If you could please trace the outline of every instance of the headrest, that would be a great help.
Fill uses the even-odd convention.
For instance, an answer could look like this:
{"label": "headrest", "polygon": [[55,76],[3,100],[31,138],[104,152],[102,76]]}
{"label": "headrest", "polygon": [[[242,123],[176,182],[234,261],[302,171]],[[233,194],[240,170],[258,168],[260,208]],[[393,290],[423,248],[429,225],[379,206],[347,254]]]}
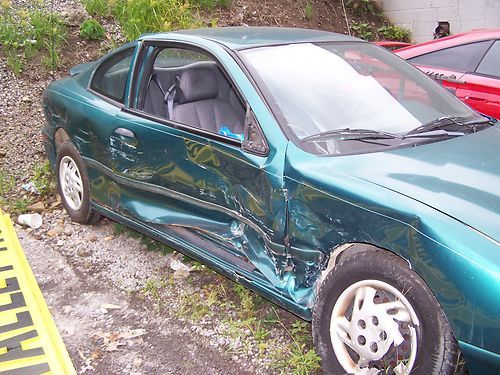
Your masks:
{"label": "headrest", "polygon": [[216,98],[218,94],[218,87],[216,75],[210,68],[194,68],[183,71],[180,78],[179,87],[182,93],[183,103]]}

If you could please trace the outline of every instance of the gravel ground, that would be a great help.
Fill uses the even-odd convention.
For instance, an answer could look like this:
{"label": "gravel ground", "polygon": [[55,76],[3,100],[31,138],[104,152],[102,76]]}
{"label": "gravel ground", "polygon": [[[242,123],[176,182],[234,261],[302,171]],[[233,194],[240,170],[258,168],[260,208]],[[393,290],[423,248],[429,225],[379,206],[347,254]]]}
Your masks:
{"label": "gravel ground", "polygon": [[[114,223],[106,219],[93,226],[84,226],[72,223],[54,195],[39,203],[44,222],[41,228],[34,230],[22,228],[16,224],[18,235],[78,373],[113,374],[191,374],[204,372],[208,374],[268,374],[277,372],[271,365],[274,356],[294,344],[287,333],[296,318],[266,301],[258,306],[263,315],[275,312],[283,323],[269,326],[266,340],[256,340],[250,329],[234,323],[241,322],[238,310],[239,299],[233,291],[233,283],[205,269],[190,272],[189,278],[171,269],[171,260],[183,260],[177,253],[165,255],[146,250],[139,240],[123,234],[115,234]],[[62,70],[50,75],[37,58],[29,62],[19,78],[6,68],[4,56],[0,57],[0,169],[15,179],[15,187],[7,197],[13,200],[26,197],[37,198],[22,190],[21,185],[32,180],[34,165],[45,161],[40,133],[44,121],[40,104],[41,93],[51,79],[63,76],[70,66],[97,58],[108,48],[109,41],[88,43],[78,38],[78,21],[86,17],[79,1],[50,1],[49,9],[59,12],[72,27],[62,54]],[[109,35],[120,41],[119,30],[115,24],[105,24]],[[207,305],[211,289],[223,290],[214,305]],[[30,7],[33,1],[13,1],[14,7]],[[194,317],[199,306],[208,310]]]}

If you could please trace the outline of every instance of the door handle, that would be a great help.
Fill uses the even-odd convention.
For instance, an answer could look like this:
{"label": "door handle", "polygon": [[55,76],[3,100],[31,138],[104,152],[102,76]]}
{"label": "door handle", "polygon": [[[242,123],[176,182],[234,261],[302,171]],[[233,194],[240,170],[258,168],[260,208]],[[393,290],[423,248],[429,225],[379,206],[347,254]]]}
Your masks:
{"label": "door handle", "polygon": [[466,100],[477,101],[485,102],[487,100],[484,98],[468,95],[465,98]]}
{"label": "door handle", "polygon": [[122,136],[129,138],[135,138],[135,134],[131,130],[124,128],[120,127],[116,129],[115,129],[114,133],[115,133]]}

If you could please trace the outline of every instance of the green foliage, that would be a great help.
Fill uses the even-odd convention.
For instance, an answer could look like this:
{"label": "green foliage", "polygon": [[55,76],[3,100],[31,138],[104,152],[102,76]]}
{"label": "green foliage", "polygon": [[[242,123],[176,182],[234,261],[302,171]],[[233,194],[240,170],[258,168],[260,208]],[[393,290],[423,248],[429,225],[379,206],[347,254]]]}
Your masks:
{"label": "green foliage", "polygon": [[94,19],[88,19],[83,22],[80,27],[80,36],[85,39],[94,40],[100,40],[104,38],[105,34],[105,30],[103,26],[102,26],[100,22]]}
{"label": "green foliage", "polygon": [[5,52],[7,56],[6,62],[8,67],[13,71],[16,76],[19,76],[22,71],[23,67],[23,62],[21,57],[16,49],[7,49],[7,47]]}
{"label": "green foliage", "polygon": [[102,0],[82,0],[82,3],[86,11],[92,16],[105,17],[109,17],[111,14],[111,9],[113,5],[114,1]]}
{"label": "green foliage", "polygon": [[27,207],[33,203],[33,199],[29,198],[19,198],[8,204],[8,207],[9,211],[14,212],[20,214],[24,213],[27,211]]}
{"label": "green foliage", "polygon": [[310,328],[310,324],[306,322],[298,320],[292,324],[290,331],[278,318],[278,322],[285,330],[294,343],[291,346],[278,350],[272,355],[273,359],[271,366],[275,368],[282,374],[287,374],[306,375],[317,372],[321,367],[321,361],[319,356],[314,350],[312,346]]}
{"label": "green foliage", "polygon": [[179,308],[176,312],[176,316],[179,318],[186,318],[192,321],[198,321],[208,314],[214,314],[214,308],[223,304],[222,299],[226,297],[225,290],[223,284],[215,285],[211,284],[204,287],[201,292],[185,293],[179,296]]}
{"label": "green foliage", "polygon": [[371,26],[367,23],[359,22],[352,22],[351,26],[350,27],[351,29],[354,33],[354,35],[362,39],[370,41],[373,40],[373,34]]}
{"label": "green foliage", "polygon": [[198,27],[203,25],[195,13],[195,9],[189,2],[182,0],[165,0],[161,1],[147,0],[139,0],[133,1],[121,0],[117,0],[113,8],[113,13],[119,21],[125,36],[129,40],[134,40],[142,34],[149,32],[157,32]]}
{"label": "green foliage", "polygon": [[0,200],[4,199],[5,195],[12,190],[12,189],[15,185],[15,181],[13,177],[9,175],[1,169],[0,170]]}
{"label": "green foliage", "polygon": [[58,68],[59,60],[59,51],[64,39],[66,32],[66,27],[58,16],[54,13],[49,13],[40,9],[34,9],[18,11],[9,6],[2,3],[0,10],[0,43],[7,58],[7,64],[16,74],[20,74],[23,67],[24,61],[30,59],[40,50],[44,51],[46,55],[44,61],[47,66],[52,69]]}
{"label": "green foliage", "polygon": [[26,212],[29,205],[33,203],[31,198],[20,198],[13,200],[12,199],[8,200],[6,196],[15,186],[15,182],[14,178],[5,172],[0,167],[0,207],[2,207],[6,210],[10,212],[18,213],[22,213]]}
{"label": "green foliage", "polygon": [[42,197],[44,197],[55,191],[55,183],[53,171],[51,165],[47,159],[43,164],[35,163],[33,170],[33,176],[32,181],[35,186]]}
{"label": "green foliage", "polygon": [[370,14],[374,16],[380,15],[380,12],[372,0],[348,0],[346,3],[347,8],[351,10],[355,15],[360,16],[365,16]]}
{"label": "green foliage", "polygon": [[232,0],[191,0],[190,3],[191,4],[196,7],[208,9],[212,9],[218,7],[226,8],[230,8],[232,4]]}
{"label": "green foliage", "polygon": [[392,25],[385,25],[377,29],[377,33],[384,39],[389,40],[405,42],[409,42],[411,33],[407,29]]}
{"label": "green foliage", "polygon": [[314,11],[314,7],[312,2],[311,1],[307,1],[305,6],[304,9],[304,15],[307,20],[311,20],[313,17]]}

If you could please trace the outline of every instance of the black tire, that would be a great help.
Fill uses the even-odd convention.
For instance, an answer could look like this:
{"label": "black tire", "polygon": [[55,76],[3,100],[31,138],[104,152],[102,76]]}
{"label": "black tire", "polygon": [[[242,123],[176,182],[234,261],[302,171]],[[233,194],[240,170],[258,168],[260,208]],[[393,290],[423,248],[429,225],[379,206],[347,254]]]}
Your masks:
{"label": "black tire", "polygon": [[[385,299],[381,303],[396,300],[388,297],[391,293],[378,287],[387,285],[394,288],[404,297],[398,300],[410,307],[408,316],[417,316],[419,325],[400,323],[391,315],[381,313],[380,317],[386,322],[398,322],[397,329],[405,340],[396,350],[394,345],[379,359],[367,361],[360,367],[378,368],[381,374],[392,373],[394,363],[410,363],[397,360],[390,363],[393,358],[389,358],[394,352],[398,355],[410,344],[410,352],[412,347],[416,348],[414,364],[409,369],[412,374],[435,375],[439,374],[446,375],[462,373],[464,369],[459,348],[450,326],[436,298],[424,282],[414,271],[410,270],[406,262],[392,253],[375,248],[371,248],[344,254],[338,263],[325,278],[319,289],[313,313],[312,329],[315,347],[322,360],[322,367],[326,373],[337,375],[351,373],[353,369],[346,369],[340,362],[346,363],[346,358],[353,358],[351,363],[357,363],[357,352],[345,345],[345,341],[338,338],[343,332],[347,332],[347,340],[356,340],[360,352],[370,355],[371,346],[380,338],[378,345],[385,345],[383,340],[387,340],[387,335],[378,319],[369,322],[374,317],[368,317],[366,322],[360,318],[352,319],[353,304],[345,307],[355,293],[366,285],[378,291],[373,301],[377,302],[377,298]],[[336,307],[334,321],[340,322],[339,311],[343,311],[349,322],[347,330],[338,329],[341,333],[333,332],[339,358],[337,358],[330,334],[330,326],[335,305]],[[370,298],[360,297],[358,304],[360,312],[365,302],[370,303]],[[411,344],[410,335],[416,336],[416,345]],[[409,330],[413,328],[412,333],[403,335],[402,330]],[[376,310],[371,307],[363,313]],[[394,327],[387,323],[390,329],[394,332]],[[391,309],[387,312],[392,315],[395,311]],[[380,353],[384,353],[384,349],[380,349]]]}
{"label": "black tire", "polygon": [[[90,203],[90,195],[88,174],[82,159],[78,151],[72,143],[68,142],[64,142],[58,147],[55,171],[57,185],[57,189],[66,210],[73,222],[74,221],[83,224],[95,224],[101,217],[98,213],[93,210]],[[81,197],[81,203],[77,207],[63,191],[63,184],[61,180],[61,170],[63,164],[69,162],[67,161],[72,160],[76,166],[76,174],[81,179],[82,185],[82,191],[79,196]]]}

